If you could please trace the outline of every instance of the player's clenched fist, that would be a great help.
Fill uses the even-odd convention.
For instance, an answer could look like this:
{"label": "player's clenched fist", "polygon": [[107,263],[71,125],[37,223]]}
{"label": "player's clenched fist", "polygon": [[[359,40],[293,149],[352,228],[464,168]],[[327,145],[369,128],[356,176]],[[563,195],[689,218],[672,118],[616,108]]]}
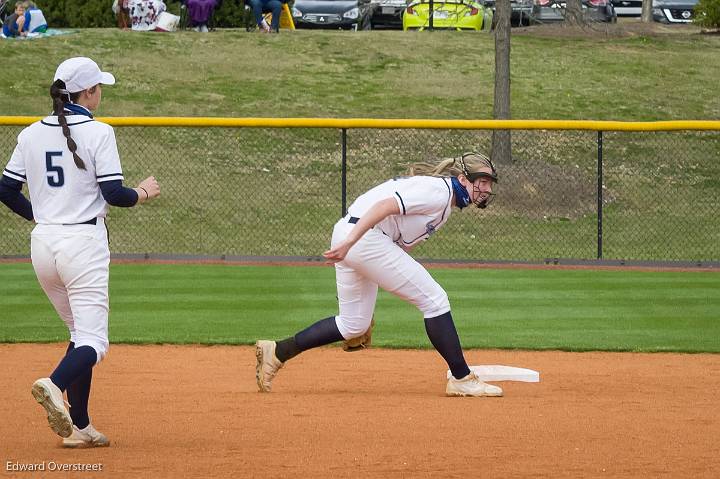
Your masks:
{"label": "player's clenched fist", "polygon": [[150,199],[155,198],[160,195],[160,188],[158,183],[154,176],[150,176],[141,182],[135,190],[138,194],[138,203],[142,203]]}

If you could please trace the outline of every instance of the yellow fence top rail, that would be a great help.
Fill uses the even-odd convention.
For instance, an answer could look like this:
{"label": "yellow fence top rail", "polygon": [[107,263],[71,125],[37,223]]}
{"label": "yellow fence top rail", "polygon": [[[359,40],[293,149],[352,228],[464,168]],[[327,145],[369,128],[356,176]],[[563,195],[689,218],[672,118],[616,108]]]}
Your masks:
{"label": "yellow fence top rail", "polygon": [[[652,131],[701,130],[720,131],[720,121],[696,120],[640,122],[577,120],[443,120],[421,119],[311,118],[221,118],[199,117],[100,117],[96,119],[114,126],[179,127],[231,127],[270,128],[320,128],[353,129],[361,128],[376,129],[453,129],[486,130],[567,130],[613,131]],[[26,126],[41,119],[41,117],[21,116],[0,116],[0,125]]]}

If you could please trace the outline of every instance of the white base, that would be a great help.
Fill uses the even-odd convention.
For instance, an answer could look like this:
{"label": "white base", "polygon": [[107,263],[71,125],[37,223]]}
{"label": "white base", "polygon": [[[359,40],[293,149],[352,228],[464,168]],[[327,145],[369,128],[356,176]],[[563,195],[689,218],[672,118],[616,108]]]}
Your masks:
{"label": "white base", "polygon": [[[540,382],[539,376],[539,372],[529,369],[500,365],[476,365],[469,368],[483,381],[489,382],[502,381]],[[451,376],[451,373],[448,369],[447,375],[448,380]]]}

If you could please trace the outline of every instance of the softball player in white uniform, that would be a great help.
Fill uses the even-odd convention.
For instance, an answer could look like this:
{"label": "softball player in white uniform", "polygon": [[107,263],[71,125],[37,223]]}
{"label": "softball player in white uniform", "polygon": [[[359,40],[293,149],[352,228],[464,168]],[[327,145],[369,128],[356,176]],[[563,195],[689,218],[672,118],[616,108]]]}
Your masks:
{"label": "softball player in white uniform", "polygon": [[470,370],[464,358],[457,333],[452,318],[447,294],[422,266],[407,253],[412,247],[428,238],[448,220],[453,206],[463,208],[472,203],[484,209],[492,198],[492,188],[498,177],[490,159],[480,153],[468,153],[459,158],[444,160],[435,166],[416,165],[412,174],[429,175],[397,178],[378,185],[359,197],[348,209],[348,215],[335,224],[330,249],[322,255],[335,264],[339,314],[322,320],[291,337],[278,342],[261,340],[256,343],[256,379],[260,392],[270,392],[273,378],[286,361],[307,349],[363,335],[370,327],[376,302],[378,286],[415,305],[424,315],[427,334],[433,345],[447,362],[452,374],[445,391],[449,396],[502,396],[502,390],[498,387],[484,383]]}
{"label": "softball player in white uniform", "polygon": [[[0,200],[20,215],[37,223],[31,234],[31,253],[32,263],[40,284],[70,332],[70,344],[64,357],[49,378],[38,379],[32,386],[32,394],[46,410],[51,428],[62,437],[65,447],[109,446],[109,441],[90,424],[88,405],[93,366],[103,359],[108,349],[108,311],[109,249],[105,219],[110,205],[129,207],[159,196],[159,187],[154,177],[147,178],[134,189],[122,187],[123,176],[113,129],[108,125],[94,120],[92,113],[100,104],[102,84],[111,85],[115,83],[113,75],[101,71],[95,62],[88,58],[70,58],[59,65],[50,92],[53,102],[53,114],[27,127],[18,135],[18,143],[0,181]],[[28,184],[30,203],[21,193],[23,182]],[[65,409],[62,391],[67,391],[70,410]]]}

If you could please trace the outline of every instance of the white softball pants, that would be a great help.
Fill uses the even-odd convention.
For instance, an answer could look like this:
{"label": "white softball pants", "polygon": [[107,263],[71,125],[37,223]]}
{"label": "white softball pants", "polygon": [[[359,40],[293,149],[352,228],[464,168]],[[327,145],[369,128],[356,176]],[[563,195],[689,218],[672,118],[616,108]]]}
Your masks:
{"label": "white softball pants", "polygon": [[[432,318],[451,311],[447,293],[430,275],[423,266],[378,229],[374,228],[366,233],[350,250],[344,260],[335,264],[339,313],[336,317],[336,323],[340,332],[345,339],[349,339],[360,336],[369,328],[373,315],[377,297],[378,286],[414,305],[422,312],[425,318]],[[343,241],[355,225],[350,223],[347,217],[340,220],[334,227],[332,239],[333,246]]]}
{"label": "white softball pants", "polygon": [[97,362],[101,361],[107,353],[109,347],[108,330],[109,297],[108,293],[110,257],[106,227],[102,218],[98,218],[97,225],[37,225],[31,233],[31,259],[39,283],[70,332],[70,340],[75,343],[75,347],[90,346],[97,352]]}

